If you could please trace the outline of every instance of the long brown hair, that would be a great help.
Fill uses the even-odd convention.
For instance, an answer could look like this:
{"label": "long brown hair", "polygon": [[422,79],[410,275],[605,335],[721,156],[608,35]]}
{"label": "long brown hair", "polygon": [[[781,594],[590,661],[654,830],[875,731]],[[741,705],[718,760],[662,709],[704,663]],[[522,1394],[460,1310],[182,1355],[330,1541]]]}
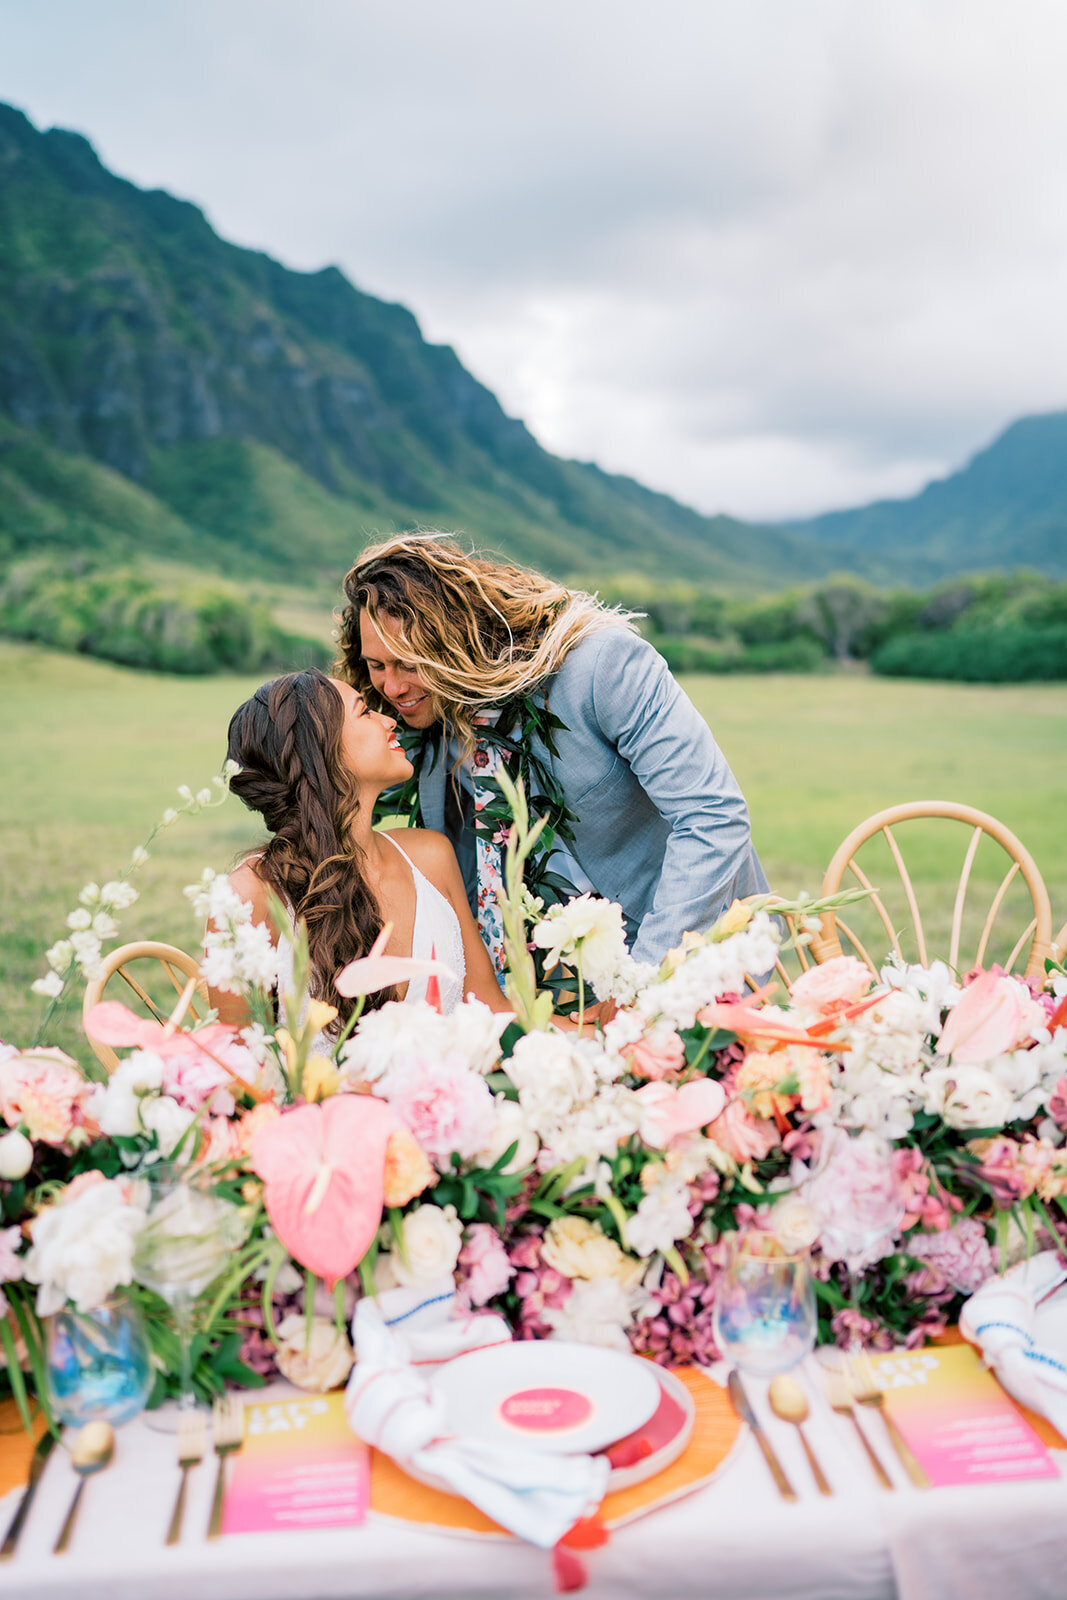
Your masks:
{"label": "long brown hair", "polygon": [[359,623],[362,609],[379,629],[382,619],[431,695],[438,716],[446,719],[459,736],[462,754],[474,747],[473,717],[535,687],[557,671],[570,650],[591,633],[608,626],[631,626],[633,614],[518,566],[473,555],[436,533],[399,535],[364,551],[346,576],[344,587],[348,603],[340,619],[338,672],[374,704],[380,704],[361,655]]}
{"label": "long brown hair", "polygon": [[[261,686],[233,715],[228,730],[228,756],[240,765],[230,786],[248,808],[260,814],[272,836],[256,863],[256,872],[307,925],[313,994],[336,1007],[345,1020],[355,1003],[337,994],[333,979],[348,961],[366,954],[383,925],[379,906],[364,876],[362,856],[352,842],[350,827],[358,807],[358,787],[339,756],[345,706],[334,685],[317,668],[282,676]],[[371,1005],[394,997],[391,991],[368,999]]]}

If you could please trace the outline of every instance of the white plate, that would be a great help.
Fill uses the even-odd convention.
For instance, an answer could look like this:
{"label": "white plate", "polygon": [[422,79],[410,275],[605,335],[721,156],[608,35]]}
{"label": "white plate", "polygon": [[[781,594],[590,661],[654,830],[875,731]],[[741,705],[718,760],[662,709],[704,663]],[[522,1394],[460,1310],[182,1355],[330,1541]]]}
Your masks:
{"label": "white plate", "polygon": [[433,1375],[432,1390],[445,1406],[447,1432],[460,1436],[555,1453],[595,1452],[635,1431],[652,1416],[660,1403],[660,1386],[650,1364],[620,1352],[570,1342],[547,1340],[502,1344],[450,1361]]}

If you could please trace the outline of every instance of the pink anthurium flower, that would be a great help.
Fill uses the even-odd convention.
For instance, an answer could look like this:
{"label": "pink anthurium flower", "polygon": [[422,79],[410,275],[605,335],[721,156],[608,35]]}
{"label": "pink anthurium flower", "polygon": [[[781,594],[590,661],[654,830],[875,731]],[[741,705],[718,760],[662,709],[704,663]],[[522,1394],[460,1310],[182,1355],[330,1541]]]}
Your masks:
{"label": "pink anthurium flower", "polygon": [[634,1093],[643,1111],[642,1133],[645,1140],[656,1148],[664,1148],[676,1138],[703,1128],[720,1116],[726,1106],[726,1093],[721,1084],[706,1078],[697,1078],[677,1086],[662,1082],[649,1083]]}
{"label": "pink anthurium flower", "polygon": [[264,1200],[271,1225],[288,1253],[331,1286],[354,1270],[370,1246],[382,1219],[386,1148],[391,1134],[400,1124],[387,1103],[368,1095],[337,1095],[319,1104],[301,1106],[287,1111],[257,1131],[251,1146],[252,1168],[265,1182]]}
{"label": "pink anthurium flower", "polygon": [[1032,998],[1024,982],[1009,976],[985,972],[968,985],[950,1013],[935,1047],[937,1054],[950,1057],[957,1064],[977,1064],[1008,1051],[1032,1037],[1036,1028],[1045,1025],[1044,1009]]}
{"label": "pink anthurium flower", "polygon": [[239,1030],[229,1024],[210,1024],[193,1032],[138,1016],[120,1001],[102,1001],[93,1006],[83,1020],[86,1034],[111,1047],[131,1047],[152,1051],[168,1062],[198,1056],[205,1057],[224,1071],[240,1088],[258,1100],[264,1098],[264,1093],[256,1088],[222,1058],[221,1052],[240,1043]]}
{"label": "pink anthurium flower", "polygon": [[367,956],[350,962],[335,977],[335,986],[339,994],[350,998],[364,996],[423,975],[430,977],[442,976],[452,978],[456,976],[445,963],[435,960],[417,959],[376,953],[372,950]]}

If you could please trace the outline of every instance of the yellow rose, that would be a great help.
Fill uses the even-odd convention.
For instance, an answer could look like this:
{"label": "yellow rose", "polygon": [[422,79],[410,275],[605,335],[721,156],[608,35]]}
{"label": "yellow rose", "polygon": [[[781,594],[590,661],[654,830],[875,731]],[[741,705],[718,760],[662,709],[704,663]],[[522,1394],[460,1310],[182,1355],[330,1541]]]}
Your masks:
{"label": "yellow rose", "polygon": [[344,1332],[337,1329],[333,1321],[313,1315],[309,1329],[304,1314],[290,1313],[277,1325],[278,1343],[275,1353],[276,1364],[284,1376],[299,1388],[321,1393],[339,1387],[347,1378],[354,1361],[354,1353]]}
{"label": "yellow rose", "polygon": [[742,1096],[753,1115],[764,1119],[773,1117],[776,1109],[786,1113],[793,1105],[793,1096],[774,1092],[777,1084],[790,1075],[791,1063],[780,1053],[774,1055],[754,1051],[747,1054],[737,1072],[735,1083],[736,1092]]}
{"label": "yellow rose", "polygon": [[332,1061],[321,1055],[312,1055],[306,1064],[302,1078],[302,1088],[305,1099],[310,1103],[319,1102],[335,1094],[341,1081],[339,1070]]}
{"label": "yellow rose", "polygon": [[403,1206],[436,1181],[437,1176],[427,1156],[408,1129],[399,1127],[390,1135],[386,1149],[384,1173],[384,1204],[388,1207]]}
{"label": "yellow rose", "polygon": [[617,1243],[609,1238],[597,1223],[575,1216],[566,1216],[553,1220],[546,1231],[541,1249],[542,1258],[551,1267],[566,1277],[593,1280],[603,1278],[613,1278],[626,1288],[636,1286],[643,1274],[647,1264],[624,1253]]}

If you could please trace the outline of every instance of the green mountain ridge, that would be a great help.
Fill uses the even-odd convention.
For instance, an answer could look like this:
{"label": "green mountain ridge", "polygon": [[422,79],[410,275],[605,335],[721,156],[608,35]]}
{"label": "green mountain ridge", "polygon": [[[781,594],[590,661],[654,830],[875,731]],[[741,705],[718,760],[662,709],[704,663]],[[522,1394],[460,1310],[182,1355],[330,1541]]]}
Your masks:
{"label": "green mountain ridge", "polygon": [[845,554],[849,563],[873,577],[924,584],[965,571],[1031,569],[1056,577],[1067,577],[1067,411],[1027,416],[1012,423],[957,471],[905,499],[880,501],[852,510],[837,511],[787,525],[794,534]]}
{"label": "green mountain ridge", "polygon": [[411,312],[359,292],[335,267],[304,274],[220,239],[196,207],[161,191],[145,191],[106,171],[84,137],[58,130],[40,133],[19,111],[0,106],[0,420],[0,559],[53,545],[155,555],[307,584],[335,581],[367,538],[403,527],[443,527],[556,573],[625,569],[676,574],[733,588],[755,589],[816,576],[829,559],[791,534],[698,513],[629,479],[551,455],[465,370],[452,349],[426,343]]}

